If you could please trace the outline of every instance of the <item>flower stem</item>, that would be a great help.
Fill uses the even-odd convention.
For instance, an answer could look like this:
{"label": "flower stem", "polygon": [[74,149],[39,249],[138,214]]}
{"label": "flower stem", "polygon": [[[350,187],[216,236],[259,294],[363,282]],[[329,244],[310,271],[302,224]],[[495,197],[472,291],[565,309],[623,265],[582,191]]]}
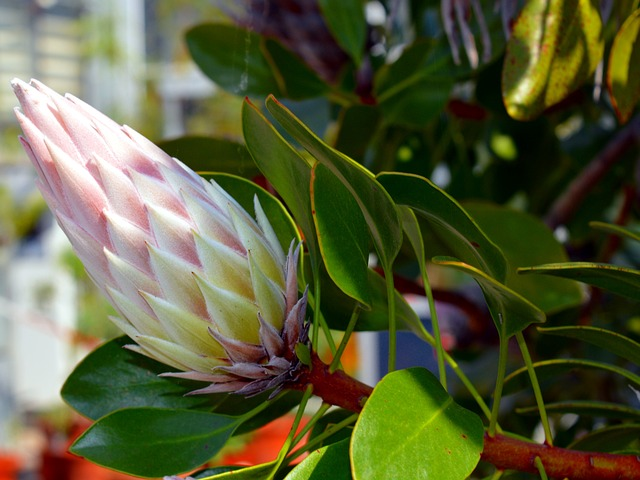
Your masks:
{"label": "flower stem", "polygon": [[358,319],[361,311],[361,308],[359,304],[356,304],[346,329],[344,332],[343,337],[330,366],[330,372],[332,373],[336,371],[340,366],[341,357],[355,328]]}
{"label": "flower stem", "polygon": [[499,347],[498,369],[496,379],[496,385],[494,391],[494,401],[491,414],[489,426],[489,435],[493,436],[496,432],[497,426],[497,422],[501,400],[505,374],[506,374],[507,361],[509,340],[503,334],[500,338]]}

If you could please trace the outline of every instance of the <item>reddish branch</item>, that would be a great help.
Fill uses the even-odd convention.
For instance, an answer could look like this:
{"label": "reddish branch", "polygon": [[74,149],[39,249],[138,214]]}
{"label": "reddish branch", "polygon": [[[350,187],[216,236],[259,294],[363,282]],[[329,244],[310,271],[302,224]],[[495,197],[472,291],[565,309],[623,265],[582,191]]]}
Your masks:
{"label": "reddish branch", "polygon": [[601,180],[614,164],[620,160],[627,151],[636,146],[640,141],[640,116],[636,116],[625,128],[621,130],[574,180],[560,197],[556,200],[546,218],[547,225],[553,229],[566,223],[573,215],[584,199]]}
{"label": "reddish branch", "polygon": [[[594,452],[584,452],[542,445],[501,435],[491,436],[485,433],[482,460],[492,464],[499,469],[538,473],[534,460],[539,457],[547,475],[556,478],[569,478],[573,480],[640,480],[640,458],[632,455],[618,455]],[[330,373],[328,367],[313,353],[311,368],[304,370],[295,383],[288,387],[303,390],[311,383],[314,393],[328,403],[356,412],[360,412],[373,389],[349,376],[342,371]]]}

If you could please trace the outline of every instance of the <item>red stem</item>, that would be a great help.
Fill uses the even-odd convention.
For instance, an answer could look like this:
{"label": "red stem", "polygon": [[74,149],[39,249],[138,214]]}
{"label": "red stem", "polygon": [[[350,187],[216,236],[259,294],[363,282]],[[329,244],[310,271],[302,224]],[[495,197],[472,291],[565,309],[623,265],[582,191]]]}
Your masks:
{"label": "red stem", "polygon": [[[584,452],[538,444],[501,435],[490,436],[485,432],[484,439],[484,447],[481,458],[501,470],[513,470],[536,473],[535,458],[539,457],[548,476],[556,478],[569,478],[573,480],[640,480],[640,457],[631,455],[620,455],[595,452]],[[342,371],[329,372],[329,367],[322,362],[316,354],[312,353],[312,364],[310,368],[306,368],[289,388],[303,390],[309,385],[313,385],[313,393],[321,398],[327,403],[341,407],[354,412],[360,412],[366,401],[373,391],[371,387],[354,379]]]}

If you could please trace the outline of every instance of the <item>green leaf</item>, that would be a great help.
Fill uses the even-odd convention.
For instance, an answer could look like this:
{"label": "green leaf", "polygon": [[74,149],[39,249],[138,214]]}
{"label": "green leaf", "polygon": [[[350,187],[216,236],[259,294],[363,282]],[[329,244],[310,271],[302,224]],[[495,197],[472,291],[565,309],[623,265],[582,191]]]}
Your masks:
{"label": "green leaf", "polygon": [[593,0],[531,0],[526,2],[514,26],[507,46],[502,75],[502,94],[505,105],[510,116],[517,120],[531,120],[547,108],[561,101],[588,80],[602,58],[604,46],[602,35],[603,28],[598,3]]}
{"label": "green leaf", "polygon": [[264,45],[265,53],[274,66],[274,72],[282,87],[283,94],[287,97],[296,100],[300,100],[320,96],[326,93],[329,88],[314,72],[293,53],[274,39],[264,38]]}
{"label": "green leaf", "polygon": [[344,184],[323,164],[317,163],[312,171],[312,183],[311,187],[312,209],[320,250],[328,273],[337,286],[345,293],[367,307],[371,306],[371,295],[367,285],[369,246],[369,234],[366,222],[356,201]]}
{"label": "green leaf", "polygon": [[517,269],[519,273],[532,273],[550,275],[576,280],[635,300],[640,300],[640,271],[623,267],[600,263],[580,262],[567,262],[569,263],[549,264]]}
{"label": "green leaf", "polygon": [[459,480],[470,475],[479,461],[483,445],[483,428],[481,420],[476,415],[456,404],[441,386],[437,378],[424,368],[411,368],[394,372],[386,376],[380,381],[367,401],[358,420],[352,437],[351,450],[352,471],[356,480],[419,479]]}
{"label": "green leaf", "polygon": [[128,408],[113,412],[95,423],[74,442],[70,451],[95,463],[119,471],[146,477],[160,477],[194,469],[210,459],[222,448],[238,424],[237,418],[190,410],[147,408]]}
{"label": "green leaf", "polygon": [[341,441],[321,448],[314,451],[290,472],[285,478],[285,480],[323,480],[327,479],[336,480],[351,480],[349,453],[349,439],[345,439]]}
{"label": "green leaf", "polygon": [[477,281],[483,292],[493,319],[501,338],[506,339],[523,330],[532,323],[542,323],[546,321],[544,312],[520,295],[473,266],[466,264],[455,259],[444,257],[437,257],[433,259],[435,264],[452,268],[462,271],[470,275]]}
{"label": "green leaf", "polygon": [[403,235],[402,228],[397,210],[390,196],[369,171],[341,153],[330,147],[321,140],[285,107],[272,96],[268,96],[266,103],[267,109],[289,134],[297,141],[319,162],[328,168],[343,184],[351,193],[361,210],[367,224],[380,261],[385,268],[391,265],[401,247]]}
{"label": "green leaf", "polygon": [[282,137],[254,105],[247,101],[243,105],[243,130],[247,147],[261,171],[283,199],[288,207],[302,232],[313,263],[319,260],[319,251],[311,209],[310,189],[311,173],[311,167]]}
{"label": "green leaf", "polygon": [[606,232],[610,234],[628,238],[635,241],[640,242],[640,233],[625,227],[618,225],[595,221],[591,221],[593,222],[589,222],[589,226],[595,229]]}
{"label": "green leaf", "polygon": [[338,131],[335,142],[335,148],[362,164],[368,149],[373,139],[377,132],[382,119],[381,113],[378,107],[369,105],[361,105],[350,105],[341,109],[338,119]]}
{"label": "green leaf", "polygon": [[224,172],[241,176],[245,178],[251,178],[260,173],[245,146],[239,143],[223,139],[200,136],[186,136],[161,142],[157,145],[170,155],[179,159],[193,170],[199,173]]}
{"label": "green leaf", "polygon": [[63,385],[61,393],[63,400],[81,414],[94,420],[114,411],[126,407],[158,407],[187,409],[201,407],[210,407],[226,396],[199,397],[195,396],[185,396],[188,392],[201,388],[203,384],[198,382],[174,379],[158,375],[175,369],[122,347],[135,342],[124,336],[103,344],[88,355],[74,370]]}
{"label": "green leaf", "polygon": [[425,76],[416,80],[416,83],[395,92],[391,95],[386,95],[380,105],[385,123],[405,126],[411,128],[422,128],[437,117],[444,109],[449,99],[454,84],[452,78],[433,78]]}
{"label": "green leaf", "polygon": [[578,339],[590,343],[619,356],[637,365],[640,365],[640,344],[630,338],[613,331],[607,330],[600,328],[588,326],[566,326],[562,327],[553,327],[547,328],[537,327],[540,333]]}
{"label": "green leaf", "polygon": [[[614,373],[622,376],[636,385],[640,387],[640,377],[632,372],[620,367],[606,363],[588,360],[562,359],[554,359],[534,363],[534,367],[539,381],[552,378],[568,373],[575,369],[594,369]],[[517,392],[530,386],[528,374],[526,367],[522,367],[505,377],[504,390],[505,395]]]}
{"label": "green leaf", "polygon": [[607,85],[612,103],[619,121],[623,124],[628,120],[640,98],[640,9],[637,9],[627,18],[618,32],[614,40],[609,58],[607,74]]}
{"label": "green leaf", "polygon": [[236,176],[224,174],[215,174],[210,176],[221,186],[248,212],[254,212],[254,196],[257,196],[260,203],[276,234],[285,253],[287,252],[293,240],[299,241],[300,237],[296,225],[285,208],[279,200],[261,187],[250,181]]}
{"label": "green leaf", "polygon": [[431,255],[450,254],[482,270],[500,281],[504,280],[506,273],[506,260],[499,248],[490,240],[476,223],[457,201],[426,178],[415,175],[395,173],[383,173],[377,176],[379,182],[389,193],[397,204],[411,207],[414,211],[427,220],[431,230],[448,250],[444,252],[427,252]]}
{"label": "green leaf", "polygon": [[267,463],[241,468],[236,468],[218,474],[210,479],[210,477],[196,477],[209,480],[223,480],[227,479],[236,480],[269,480],[273,478],[273,474],[280,464],[280,459],[275,460]]}
{"label": "green leaf", "polygon": [[[571,401],[549,403],[545,403],[545,408],[548,414],[557,413],[559,414],[572,413],[582,416],[595,417],[601,417],[619,419],[640,419],[640,410],[625,405],[608,402],[575,400]],[[527,415],[539,415],[539,410],[538,406],[532,406],[530,407],[516,408],[516,413]]]}
{"label": "green leaf", "polygon": [[620,451],[626,451],[630,449],[634,449],[640,454],[640,424],[628,424],[609,426],[587,433],[572,443],[568,448],[585,451],[598,451],[614,453]]}
{"label": "green leaf", "polygon": [[521,295],[548,314],[581,304],[584,296],[579,285],[573,282],[558,278],[547,278],[517,275],[517,267],[549,262],[564,262],[568,260],[565,250],[547,226],[534,216],[508,208],[486,203],[465,203],[465,208],[491,240],[497,245],[506,257],[509,265],[505,285]]}
{"label": "green leaf", "polygon": [[[355,327],[355,331],[378,331],[389,330],[389,311],[385,280],[381,275],[369,269],[368,274],[367,287],[371,293],[372,299],[371,308],[361,312]],[[321,276],[322,298],[322,310],[325,314],[328,325],[334,330],[345,330],[347,326],[356,302],[341,291],[327,278]],[[396,291],[395,298],[396,317],[398,324],[398,328],[410,330],[421,338],[420,320],[414,309],[409,305],[403,295]]]}
{"label": "green leaf", "polygon": [[[315,423],[309,435],[309,440],[311,440],[323,433],[332,426],[352,416],[353,412],[343,409],[335,409],[328,412]],[[328,445],[332,443],[336,443],[342,440],[350,438],[353,428],[351,427],[347,427],[341,429],[325,439],[322,443],[322,445]]]}
{"label": "green leaf", "polygon": [[324,19],[329,29],[339,45],[354,61],[356,65],[360,65],[364,50],[365,43],[367,36],[367,26],[364,11],[364,3],[360,0],[319,0],[318,3]]}
{"label": "green leaf", "polygon": [[219,467],[207,468],[199,471],[195,473],[190,474],[189,476],[195,479],[206,479],[215,475],[218,475],[243,469],[246,467],[238,466],[217,466]]}
{"label": "green leaf", "polygon": [[230,92],[238,95],[263,96],[273,93],[280,93],[280,89],[276,79],[272,73],[271,66],[264,56],[260,47],[260,36],[250,31],[228,24],[220,24],[209,23],[197,25],[186,32],[186,43],[191,56],[200,69],[219,86]]}

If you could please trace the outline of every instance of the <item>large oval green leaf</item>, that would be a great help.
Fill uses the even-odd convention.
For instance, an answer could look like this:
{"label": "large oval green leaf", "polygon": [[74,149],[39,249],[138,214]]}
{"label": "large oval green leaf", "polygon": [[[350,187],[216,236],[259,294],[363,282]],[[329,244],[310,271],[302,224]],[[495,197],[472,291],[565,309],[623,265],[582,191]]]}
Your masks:
{"label": "large oval green leaf", "polygon": [[200,136],[186,136],[161,142],[157,145],[170,155],[179,159],[193,170],[199,173],[223,172],[249,178],[255,176],[259,171],[244,145],[230,140]]}
{"label": "large oval green leaf", "polygon": [[351,449],[352,472],[355,480],[369,480],[408,479],[459,480],[467,478],[480,460],[480,454],[483,448],[483,428],[481,420],[473,413],[456,404],[443,388],[436,377],[427,370],[419,367],[394,372],[386,376],[380,381],[367,401],[356,424],[352,438]]}
{"label": "large oval green leaf", "polygon": [[451,258],[435,257],[433,263],[459,270],[471,275],[477,282],[481,288],[500,337],[506,339],[523,330],[532,323],[542,323],[546,321],[546,317],[543,311],[522,296],[483,272],[472,266]]}
{"label": "large oval green leaf", "polygon": [[349,453],[349,439],[345,439],[341,441],[321,448],[312,452],[308,457],[291,471],[285,478],[285,480],[351,480]]}
{"label": "large oval green leaf", "polygon": [[620,122],[625,123],[631,115],[640,97],[640,9],[637,9],[628,17],[616,35],[610,52],[607,74],[607,85],[613,107]]}
{"label": "large oval green leaf", "polygon": [[162,377],[157,376],[173,369],[172,368],[130,350],[124,349],[124,345],[135,343],[127,337],[123,336],[108,342],[91,352],[74,370],[63,385],[61,393],[63,399],[79,413],[91,419],[95,420],[116,410],[127,407],[157,407],[190,409],[198,407],[210,408],[227,396],[185,396],[188,392],[201,388],[203,383]]}
{"label": "large oval green leaf", "polygon": [[583,262],[571,262],[569,263],[563,263],[543,265],[518,269],[518,273],[533,273],[557,276],[567,278],[586,283],[623,296],[636,300],[640,300],[640,271],[628,268],[615,266],[610,264]]}
{"label": "large oval green leaf", "polygon": [[320,250],[328,273],[337,286],[346,294],[368,307],[371,303],[371,293],[368,287],[369,234],[366,221],[356,201],[344,184],[323,164],[317,163],[313,168],[311,189],[312,209]]}
{"label": "large oval green leaf", "polygon": [[504,102],[509,115],[518,120],[531,120],[547,108],[557,103],[579,87],[589,78],[602,58],[604,46],[602,35],[602,23],[599,10],[599,3],[594,0],[528,0],[523,8],[515,24],[507,46],[502,75],[502,93]]}
{"label": "large oval green leaf", "polygon": [[613,331],[595,327],[587,326],[562,326],[564,327],[537,328],[540,333],[578,339],[595,345],[614,354],[626,359],[635,364],[640,366],[640,344],[630,338]]}
{"label": "large oval green leaf", "polygon": [[194,469],[213,457],[224,445],[238,424],[238,418],[190,410],[147,408],[128,408],[113,412],[95,423],[75,441],[70,451],[95,463],[122,472],[147,477],[160,477]]}
{"label": "large oval green leaf", "polygon": [[228,24],[205,23],[192,28],[186,32],[186,42],[191,56],[200,69],[219,86],[230,92],[238,95],[263,96],[273,93],[280,93],[280,89],[272,70],[260,47],[261,40],[259,35],[250,31]]}
{"label": "large oval green leaf", "polygon": [[464,207],[496,245],[501,249],[508,261],[509,268],[504,284],[521,295],[548,314],[580,304],[584,298],[582,290],[578,284],[564,279],[517,275],[516,267],[552,262],[566,262],[568,258],[564,249],[547,226],[534,216],[508,208],[488,203],[473,202],[464,204]]}
{"label": "large oval green leaf", "polygon": [[377,182],[372,173],[354,161],[326,144],[319,138],[285,107],[272,96],[268,96],[266,103],[267,109],[289,134],[298,142],[319,162],[329,169],[343,184],[353,197],[361,210],[370,232],[377,253],[383,268],[389,269],[400,249],[403,237],[401,222],[394,202],[384,188]]}
{"label": "large oval green leaf", "polygon": [[415,175],[395,173],[382,173],[377,177],[382,186],[387,190],[397,204],[409,206],[420,216],[427,220],[432,234],[438,237],[440,244],[444,245],[447,250],[442,252],[434,252],[426,246],[427,253],[432,256],[439,255],[451,255],[482,270],[502,282],[506,275],[506,259],[501,251],[485,234],[478,225],[457,201],[426,178]]}

